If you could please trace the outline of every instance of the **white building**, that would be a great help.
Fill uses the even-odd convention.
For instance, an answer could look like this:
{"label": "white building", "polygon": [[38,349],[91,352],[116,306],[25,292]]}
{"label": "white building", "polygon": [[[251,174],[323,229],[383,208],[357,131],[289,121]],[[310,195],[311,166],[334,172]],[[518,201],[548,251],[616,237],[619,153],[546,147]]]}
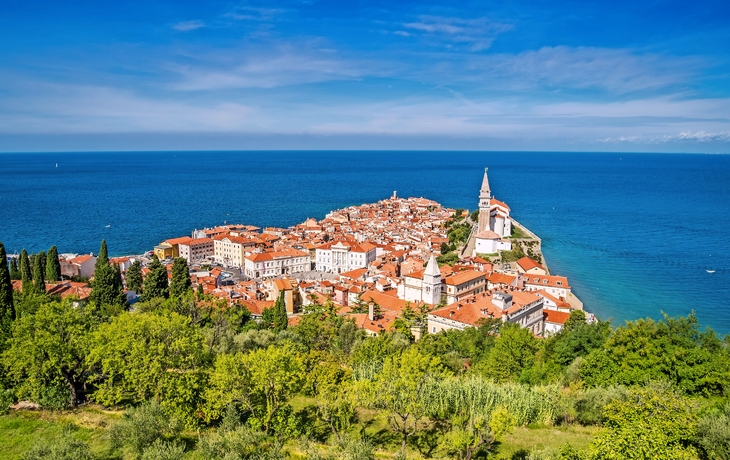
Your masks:
{"label": "white building", "polygon": [[315,266],[316,270],[332,273],[342,273],[361,268],[367,268],[369,264],[376,259],[377,246],[366,242],[358,244],[354,244],[341,241],[334,243],[327,243],[316,248],[315,251]]}
{"label": "white building", "polygon": [[304,252],[291,249],[275,252],[259,253],[255,253],[245,257],[244,268],[244,273],[251,278],[267,278],[282,275],[289,275],[304,272],[310,270],[310,261],[309,254]]}
{"label": "white building", "polygon": [[525,289],[529,291],[544,291],[560,299],[567,299],[571,292],[571,290],[566,277],[559,276],[539,275],[523,275],[523,281]]}
{"label": "white building", "polygon": [[419,270],[403,276],[403,282],[398,285],[398,297],[404,300],[414,302],[424,302],[433,305],[439,304],[441,299],[441,287],[442,289],[441,274],[435,256],[432,254],[426,266],[425,270]]}
{"label": "white building", "polygon": [[475,247],[475,254],[494,254],[502,250],[511,250],[512,246],[511,242],[503,240],[502,237],[492,230],[485,230],[478,233],[475,237],[476,242]]}

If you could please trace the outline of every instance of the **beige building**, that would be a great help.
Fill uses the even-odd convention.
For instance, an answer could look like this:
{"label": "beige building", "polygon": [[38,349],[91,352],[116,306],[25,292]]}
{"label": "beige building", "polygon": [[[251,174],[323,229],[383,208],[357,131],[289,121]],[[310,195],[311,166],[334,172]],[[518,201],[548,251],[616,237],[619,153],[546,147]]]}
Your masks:
{"label": "beige building", "polygon": [[443,284],[442,291],[446,296],[446,304],[453,303],[470,296],[484,292],[486,289],[486,273],[472,270],[465,270],[456,273],[443,279]]}
{"label": "beige building", "polygon": [[214,253],[213,255],[215,262],[227,267],[231,267],[240,268],[244,266],[244,260],[246,256],[246,251],[255,248],[256,244],[253,240],[238,236],[224,235],[220,235],[213,238],[214,244]]}
{"label": "beige building", "polygon": [[185,258],[189,264],[201,262],[210,257],[214,256],[215,249],[214,240],[211,238],[197,238],[178,244],[178,249],[179,257]]}

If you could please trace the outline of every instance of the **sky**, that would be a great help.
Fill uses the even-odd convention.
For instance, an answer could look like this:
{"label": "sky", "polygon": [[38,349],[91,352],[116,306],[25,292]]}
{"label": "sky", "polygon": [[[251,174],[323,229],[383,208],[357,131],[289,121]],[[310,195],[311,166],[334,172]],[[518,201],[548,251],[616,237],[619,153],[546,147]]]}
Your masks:
{"label": "sky", "polygon": [[28,1],[3,3],[0,18],[0,151],[235,149],[418,149],[665,152],[730,153],[730,1],[715,1],[426,1],[143,1]]}

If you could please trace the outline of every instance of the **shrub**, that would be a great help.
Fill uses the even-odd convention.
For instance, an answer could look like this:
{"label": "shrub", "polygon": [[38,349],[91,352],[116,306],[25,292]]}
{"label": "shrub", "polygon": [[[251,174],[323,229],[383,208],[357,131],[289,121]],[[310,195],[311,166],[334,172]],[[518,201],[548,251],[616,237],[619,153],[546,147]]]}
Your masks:
{"label": "shrub", "polygon": [[23,460],[94,460],[95,458],[90,449],[88,444],[82,441],[73,438],[70,431],[65,431],[63,435],[51,440],[44,441],[28,450],[23,456]]}
{"label": "shrub", "polygon": [[708,415],[700,420],[698,428],[698,432],[699,444],[708,455],[709,458],[714,458],[724,460],[730,460],[730,402],[727,402],[722,411]]}
{"label": "shrub", "polygon": [[615,401],[625,401],[628,397],[628,391],[625,387],[617,386],[618,387],[599,388],[589,389],[579,394],[575,403],[577,421],[583,425],[601,425],[605,420],[604,408],[609,404]]}
{"label": "shrub", "polygon": [[164,441],[160,439],[156,439],[151,445],[144,449],[141,460],[178,460],[183,457],[185,450],[184,444],[180,443]]}
{"label": "shrub", "polygon": [[138,455],[142,455],[148,447],[152,446],[157,441],[175,439],[180,433],[182,426],[178,419],[168,416],[157,402],[150,402],[135,408],[128,409],[121,420],[111,427],[109,434],[112,446],[117,449],[127,447]]}
{"label": "shrub", "polygon": [[240,426],[234,430],[220,429],[206,434],[199,439],[198,447],[202,460],[242,460],[246,459],[267,460],[276,460],[286,458],[281,450],[281,445],[272,441],[262,432],[253,430],[245,426]]}

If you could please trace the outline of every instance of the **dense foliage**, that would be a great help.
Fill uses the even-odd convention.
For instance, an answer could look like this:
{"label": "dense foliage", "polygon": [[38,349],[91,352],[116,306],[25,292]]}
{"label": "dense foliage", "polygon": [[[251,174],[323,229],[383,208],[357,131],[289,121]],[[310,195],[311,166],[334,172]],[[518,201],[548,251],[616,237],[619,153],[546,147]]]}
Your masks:
{"label": "dense foliage", "polygon": [[[614,329],[606,322],[587,323],[583,312],[573,312],[563,331],[546,339],[537,338],[515,325],[491,321],[467,330],[428,334],[415,343],[409,327],[425,319],[426,310],[405,309],[395,332],[368,337],[330,303],[312,303],[294,325],[289,325],[283,296],[256,321],[245,307],[193,291],[182,278],[183,264],[177,261],[168,287],[166,267],[154,260],[144,281],[144,300],[127,309],[110,309],[109,304],[121,305],[117,273],[106,257],[99,257],[93,287],[97,293],[87,304],[72,298],[61,301],[36,290],[13,295],[6,261],[0,268],[0,300],[6,332],[0,336],[0,413],[11,401],[28,400],[54,410],[90,403],[126,410],[125,415],[108,429],[108,440],[128,458],[179,458],[191,450],[204,459],[286,458],[294,451],[308,458],[373,458],[378,447],[401,457],[484,458],[497,453],[517,430],[538,426],[595,426],[598,431],[589,447],[529,451],[522,458],[582,459],[696,458],[727,459],[730,454],[730,340],[700,327],[695,316],[630,321]],[[25,458],[96,458],[86,442],[69,433],[33,447]],[[383,424],[377,438],[364,434],[374,419]]]}

